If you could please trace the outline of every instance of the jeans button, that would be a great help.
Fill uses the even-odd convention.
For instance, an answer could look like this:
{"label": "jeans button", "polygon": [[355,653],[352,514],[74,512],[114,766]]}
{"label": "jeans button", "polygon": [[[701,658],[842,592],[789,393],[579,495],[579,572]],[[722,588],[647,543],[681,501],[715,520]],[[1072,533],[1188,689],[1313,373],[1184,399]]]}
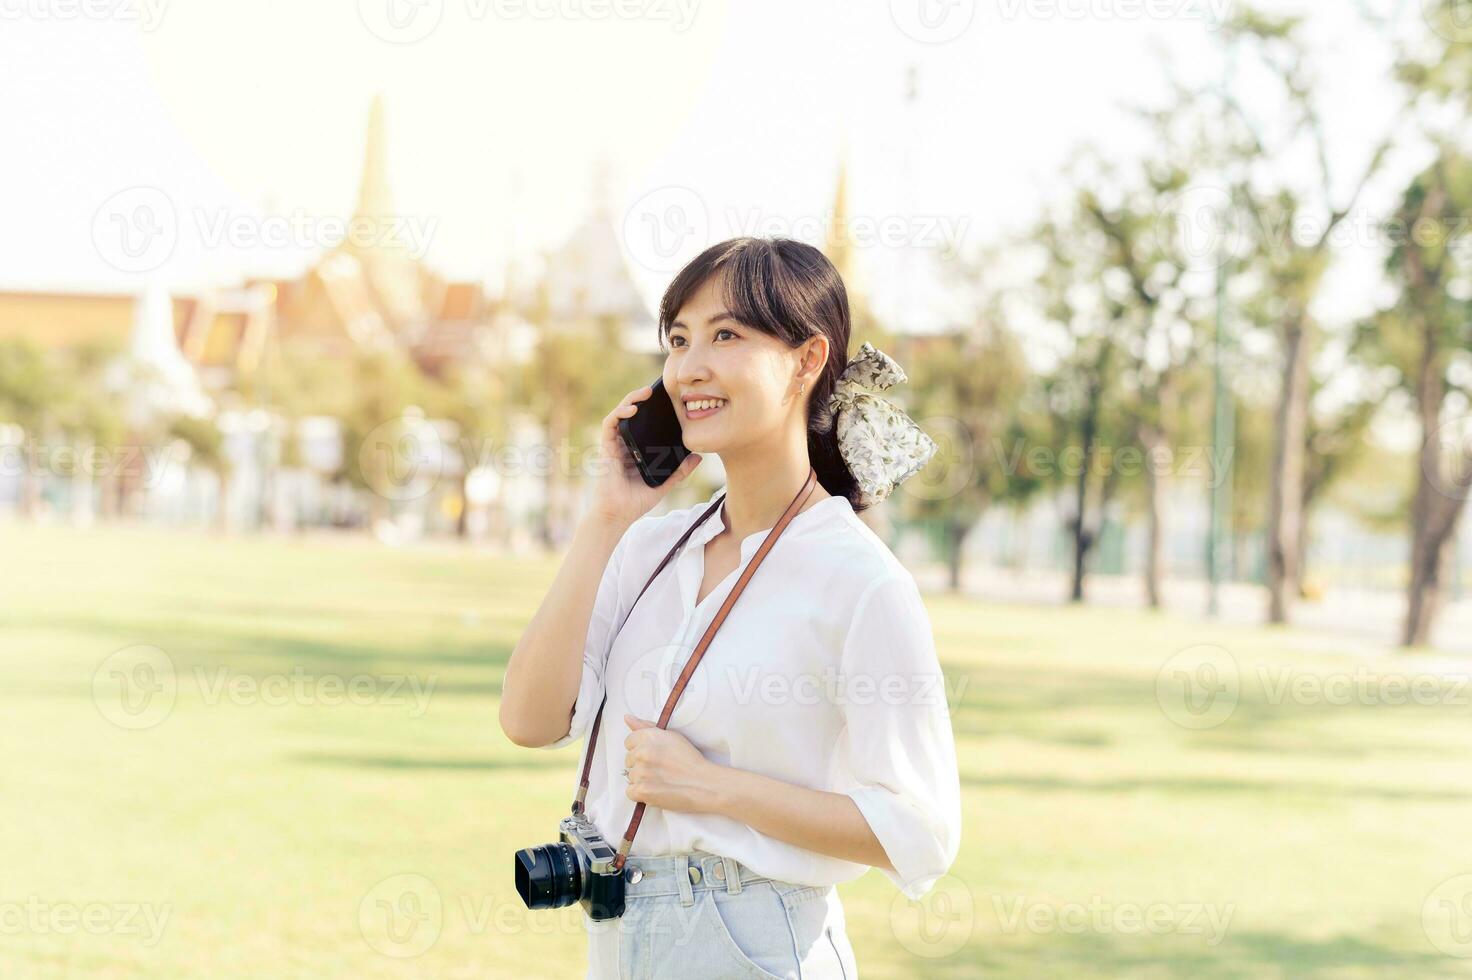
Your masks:
{"label": "jeans button", "polygon": [[725,869],[724,864],[719,864],[714,867],[712,874],[718,880],[725,880]]}
{"label": "jeans button", "polygon": [[700,882],[702,877],[700,867],[692,865],[688,869],[692,885],[698,885]]}

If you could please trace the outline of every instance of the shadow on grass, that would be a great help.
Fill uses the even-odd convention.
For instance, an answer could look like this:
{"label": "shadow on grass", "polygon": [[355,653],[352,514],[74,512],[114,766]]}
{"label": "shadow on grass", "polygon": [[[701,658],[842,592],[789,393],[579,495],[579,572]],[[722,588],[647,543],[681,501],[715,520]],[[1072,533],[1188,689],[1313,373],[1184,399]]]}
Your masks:
{"label": "shadow on grass", "polygon": [[[107,638],[97,644],[99,661],[109,652],[135,643],[160,647],[172,660],[178,674],[187,675],[200,668],[208,673],[223,668],[235,673],[259,677],[294,670],[313,676],[408,675],[424,679],[436,677],[434,694],[498,697],[501,689],[500,679],[514,644],[447,635],[437,630],[426,630],[423,642],[411,650],[398,643],[358,643],[303,636],[211,622],[206,617],[191,622],[76,616],[52,620],[29,616],[22,625],[28,628],[48,629]],[[440,676],[441,671],[460,676]]]}
{"label": "shadow on grass", "polygon": [[1389,978],[1453,975],[1451,960],[1432,951],[1406,950],[1351,934],[1316,940],[1270,931],[1228,931],[1226,938],[1216,946],[1188,942],[1197,937],[1174,937],[1175,942],[1165,943],[1153,936],[1059,933],[1040,938],[1040,942],[1023,948],[987,948],[985,938],[975,939],[954,956],[917,962],[913,976],[956,978],[996,976],[1054,977],[1206,978],[1210,980],[1277,977],[1298,979],[1367,975],[1372,971]]}
{"label": "shadow on grass", "polygon": [[1183,796],[1205,794],[1244,793],[1256,796],[1303,797],[1351,800],[1378,799],[1390,801],[1456,802],[1472,799],[1472,792],[1344,784],[1236,779],[1144,778],[1081,780],[1057,777],[1005,776],[962,776],[961,785],[976,788],[1056,792],[1127,793],[1146,791],[1161,791]]}
{"label": "shadow on grass", "polygon": [[553,757],[544,761],[532,759],[519,760],[445,757],[433,758],[381,755],[340,755],[325,753],[296,753],[289,757],[291,761],[313,765],[387,770],[488,772],[503,771],[556,771],[568,769],[565,760]]}
{"label": "shadow on grass", "polygon": [[1214,728],[1196,731],[1174,725],[1157,698],[1154,675],[995,666],[984,666],[966,675],[948,675],[947,690],[959,693],[950,700],[953,729],[957,736],[993,737],[1018,736],[1054,744],[1091,748],[1113,745],[1119,735],[1093,716],[1086,727],[1059,730],[1069,712],[1115,715],[1125,720],[1155,719],[1187,749],[1249,753],[1296,754],[1319,757],[1360,758],[1383,752],[1435,755],[1445,751],[1445,746],[1435,742],[1384,741],[1345,735],[1361,722],[1443,718],[1464,722],[1469,710],[1458,704],[1377,703],[1373,688],[1364,703],[1303,703],[1290,699],[1272,699],[1254,679],[1246,674],[1230,718]]}

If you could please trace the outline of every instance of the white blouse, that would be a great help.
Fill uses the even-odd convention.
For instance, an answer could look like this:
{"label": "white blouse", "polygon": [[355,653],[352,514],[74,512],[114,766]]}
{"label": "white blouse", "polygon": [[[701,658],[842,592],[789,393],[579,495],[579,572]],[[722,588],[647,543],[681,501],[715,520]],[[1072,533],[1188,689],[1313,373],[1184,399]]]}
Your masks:
{"label": "white blouse", "polygon": [[[928,615],[913,577],[842,496],[829,496],[793,518],[742,592],[686,686],[669,724],[713,762],[852,797],[896,870],[881,869],[909,898],[919,898],[950,868],[958,852],[961,824],[958,770],[944,684]],[[741,562],[700,604],[695,601],[704,572],[704,544],[723,530],[722,511],[711,514],[633,606],[651,572],[683,533],[720,493],[693,507],[644,516],[630,526],[613,551],[599,586],[586,642],[582,677],[569,733],[546,748],[562,747],[587,735],[606,687],[607,695],[586,804],[587,815],[617,848],[635,807],[624,777],[625,712],[655,722],[684,664],[770,529],[749,534],[741,543]],[[859,877],[868,867],[775,840],[730,817],[669,811],[649,805],[631,847],[630,858],[702,849],[734,858],[762,875],[797,884],[829,885]],[[580,774],[581,753],[571,781],[574,794]],[[632,605],[634,609],[616,638],[613,633]]]}

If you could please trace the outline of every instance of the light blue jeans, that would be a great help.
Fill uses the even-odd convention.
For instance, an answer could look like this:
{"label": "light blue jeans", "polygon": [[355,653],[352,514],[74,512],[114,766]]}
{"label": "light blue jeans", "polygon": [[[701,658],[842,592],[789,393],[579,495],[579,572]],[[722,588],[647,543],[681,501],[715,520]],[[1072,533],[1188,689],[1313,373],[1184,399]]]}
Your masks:
{"label": "light blue jeans", "polygon": [[[733,859],[698,850],[684,854],[656,857],[630,857],[626,867],[626,907],[623,917],[599,921],[583,918],[589,934],[589,980],[728,980],[831,980],[856,980],[857,970],[836,888],[799,885],[761,876]],[[637,867],[643,874],[638,882],[629,881],[629,870]]]}

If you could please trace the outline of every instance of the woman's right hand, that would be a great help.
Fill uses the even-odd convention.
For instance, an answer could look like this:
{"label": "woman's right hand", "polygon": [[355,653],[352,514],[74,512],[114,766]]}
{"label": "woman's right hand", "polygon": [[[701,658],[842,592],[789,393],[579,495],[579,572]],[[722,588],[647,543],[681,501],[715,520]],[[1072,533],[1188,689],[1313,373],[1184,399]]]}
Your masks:
{"label": "woman's right hand", "polygon": [[661,486],[653,488],[646,485],[618,429],[620,421],[633,416],[638,411],[638,403],[652,397],[652,386],[646,385],[629,393],[603,420],[601,425],[599,478],[595,488],[592,514],[621,524],[631,524],[649,511],[675,487],[684,481],[701,462],[700,454],[691,453]]}

